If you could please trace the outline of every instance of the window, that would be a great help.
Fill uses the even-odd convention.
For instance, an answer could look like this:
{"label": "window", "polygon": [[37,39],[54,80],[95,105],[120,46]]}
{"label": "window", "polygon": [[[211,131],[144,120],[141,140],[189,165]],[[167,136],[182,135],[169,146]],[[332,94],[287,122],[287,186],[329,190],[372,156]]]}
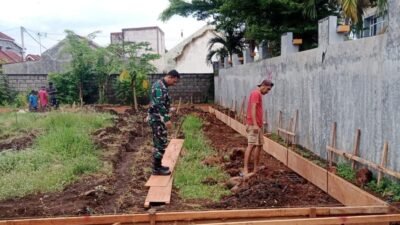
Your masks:
{"label": "window", "polygon": [[363,27],[362,37],[368,37],[377,35],[381,33],[386,26],[387,22],[386,15],[382,16],[378,16],[374,15],[366,18],[365,17]]}

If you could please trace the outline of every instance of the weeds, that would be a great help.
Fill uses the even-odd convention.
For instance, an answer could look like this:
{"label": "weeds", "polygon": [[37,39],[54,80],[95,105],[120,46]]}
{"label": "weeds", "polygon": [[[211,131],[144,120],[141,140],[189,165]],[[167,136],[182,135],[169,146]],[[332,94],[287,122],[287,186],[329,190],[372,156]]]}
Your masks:
{"label": "weeds", "polygon": [[[185,135],[185,139],[184,146],[186,153],[178,163],[175,173],[174,185],[179,189],[182,198],[187,199],[206,199],[214,201],[218,201],[222,196],[227,194],[230,192],[222,184],[228,177],[220,167],[212,166],[205,166],[202,162],[206,157],[212,155],[214,151],[207,142],[201,130],[202,122],[199,118],[192,116],[187,116],[183,124],[183,131]],[[202,181],[211,178],[217,181],[217,185],[211,185],[203,184]]]}
{"label": "weeds", "polygon": [[105,114],[83,113],[76,114],[70,113],[50,113],[46,116],[38,116],[34,113],[21,114],[21,116],[19,124],[10,123],[8,128],[16,132],[20,131],[20,129],[33,129],[40,130],[42,134],[36,139],[32,148],[17,152],[13,151],[8,151],[0,153],[0,199],[5,199],[13,197],[19,197],[38,192],[45,192],[61,190],[66,185],[77,179],[79,175],[96,171],[100,168],[101,164],[95,146],[91,141],[90,134],[93,130],[109,124],[109,120],[110,116]]}
{"label": "weeds", "polygon": [[355,181],[356,173],[352,168],[350,164],[342,162],[337,164],[337,174],[341,177],[342,177],[347,180],[353,182]]}

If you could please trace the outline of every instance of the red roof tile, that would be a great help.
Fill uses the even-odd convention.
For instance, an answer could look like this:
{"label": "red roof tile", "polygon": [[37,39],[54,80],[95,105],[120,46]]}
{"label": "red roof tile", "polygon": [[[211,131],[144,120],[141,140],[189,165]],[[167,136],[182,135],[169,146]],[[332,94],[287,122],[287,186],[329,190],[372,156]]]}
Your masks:
{"label": "red roof tile", "polygon": [[8,40],[13,41],[14,41],[14,39],[1,32],[0,33],[0,39]]}
{"label": "red roof tile", "polygon": [[29,54],[25,57],[26,61],[37,61],[41,59],[41,56],[39,55]]}
{"label": "red roof tile", "polygon": [[20,62],[22,61],[22,57],[18,54],[12,51],[10,51],[0,50],[0,61],[1,61],[7,64],[10,63],[15,63]]}

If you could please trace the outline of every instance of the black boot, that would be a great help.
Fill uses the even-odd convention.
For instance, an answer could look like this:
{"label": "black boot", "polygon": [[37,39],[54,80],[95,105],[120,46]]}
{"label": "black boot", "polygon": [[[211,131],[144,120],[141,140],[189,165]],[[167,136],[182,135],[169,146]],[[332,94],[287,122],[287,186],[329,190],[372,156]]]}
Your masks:
{"label": "black boot", "polygon": [[171,172],[168,167],[164,167],[164,169],[161,164],[161,159],[154,159],[153,164],[153,168],[152,173],[153,175],[157,175],[166,176],[171,174]]}

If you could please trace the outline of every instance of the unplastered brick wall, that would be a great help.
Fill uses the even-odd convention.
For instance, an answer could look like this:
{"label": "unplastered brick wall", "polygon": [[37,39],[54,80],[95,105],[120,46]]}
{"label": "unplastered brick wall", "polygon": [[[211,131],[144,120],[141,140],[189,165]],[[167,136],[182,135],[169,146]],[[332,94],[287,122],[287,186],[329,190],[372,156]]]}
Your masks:
{"label": "unplastered brick wall", "polygon": [[[169,92],[173,102],[177,102],[181,98],[183,102],[188,102],[193,101],[193,103],[203,103],[208,102],[214,100],[214,75],[209,73],[203,74],[190,74],[184,73],[186,74],[181,74],[181,78],[179,82],[176,86],[169,87]],[[151,74],[149,77],[152,84],[157,80],[162,78],[166,74]]]}
{"label": "unplastered brick wall", "polygon": [[7,77],[9,85],[11,89],[20,92],[29,92],[32,90],[39,90],[41,86],[48,86],[47,74],[32,75],[16,74],[7,74]]}

